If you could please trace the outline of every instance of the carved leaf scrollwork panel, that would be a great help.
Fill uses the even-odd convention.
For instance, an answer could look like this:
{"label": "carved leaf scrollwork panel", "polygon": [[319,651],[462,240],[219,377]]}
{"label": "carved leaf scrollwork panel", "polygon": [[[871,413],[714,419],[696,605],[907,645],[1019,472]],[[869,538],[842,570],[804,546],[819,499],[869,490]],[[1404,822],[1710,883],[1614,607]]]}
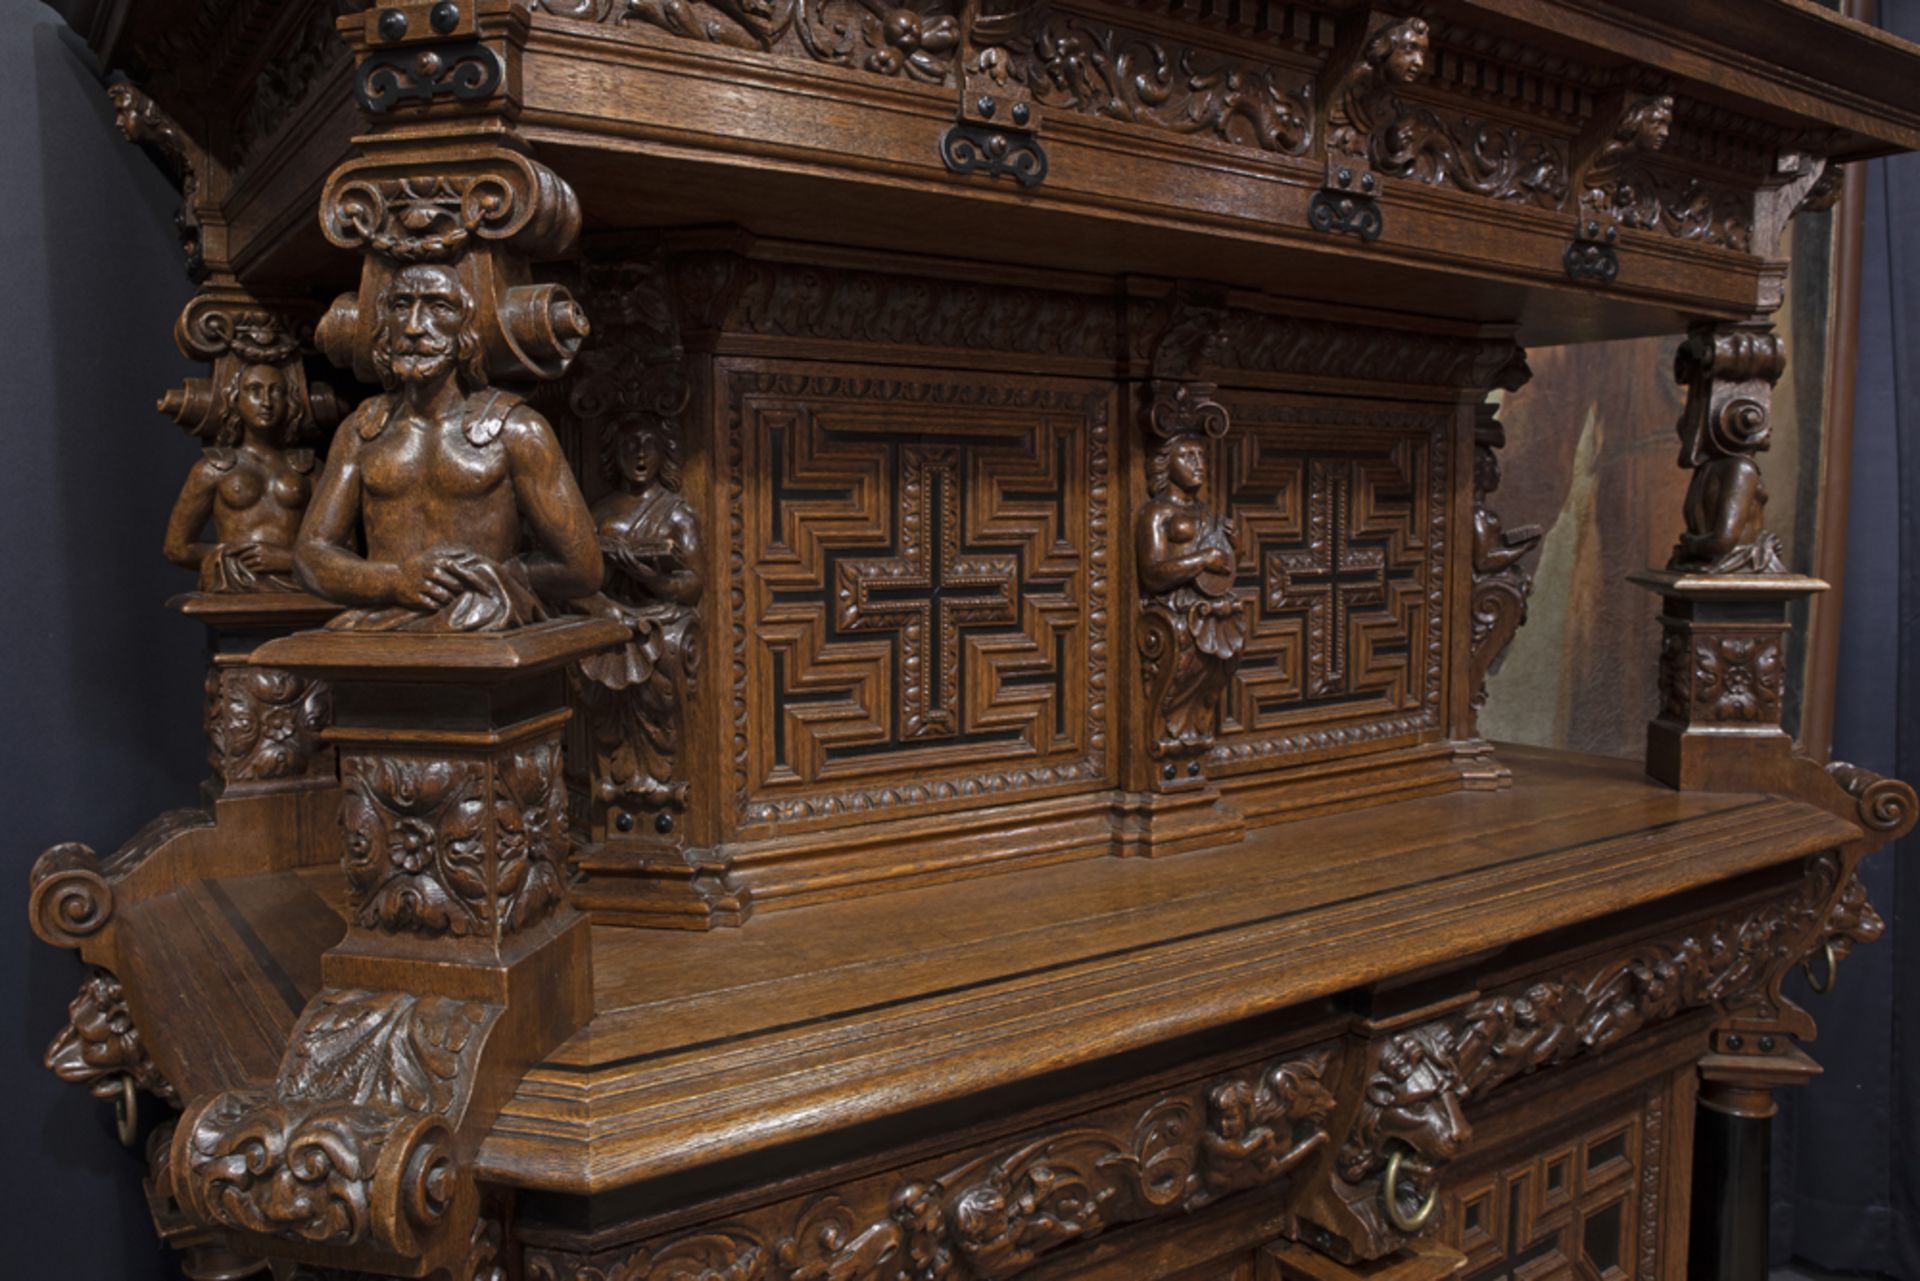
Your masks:
{"label": "carved leaf scrollwork panel", "polygon": [[1063,1246],[1090,1239],[1118,1225],[1196,1210],[1236,1191],[1279,1185],[1330,1144],[1327,1126],[1335,1101],[1326,1083],[1338,1074],[1334,1050],[1303,1053],[1108,1108],[1077,1121],[988,1147],[964,1159],[874,1177],[843,1189],[789,1199],[726,1222],[589,1259],[535,1249],[527,1254],[528,1275],[536,1281],[662,1281],[693,1276],[767,1281],[1001,1281],[1026,1271]]}

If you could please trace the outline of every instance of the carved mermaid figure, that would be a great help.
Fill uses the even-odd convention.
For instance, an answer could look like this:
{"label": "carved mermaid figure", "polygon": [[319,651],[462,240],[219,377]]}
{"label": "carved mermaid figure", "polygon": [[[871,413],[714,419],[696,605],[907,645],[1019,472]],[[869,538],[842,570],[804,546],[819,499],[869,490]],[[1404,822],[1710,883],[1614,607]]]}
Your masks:
{"label": "carved mermaid figure", "polygon": [[698,668],[698,603],[703,587],[697,516],[682,494],[679,466],[668,437],[644,423],[629,423],[609,434],[605,465],[622,487],[598,501],[593,510],[600,548],[608,569],[604,590],[580,602],[587,611],[628,625],[632,638],[621,648],[584,659],[580,665],[581,691],[599,713],[593,719],[602,739],[596,788],[603,802],[625,801],[655,808],[684,805],[686,784],[679,776],[684,699],[693,688]]}
{"label": "carved mermaid figure", "polygon": [[1141,644],[1148,663],[1149,684],[1161,718],[1155,756],[1195,756],[1211,747],[1221,694],[1238,664],[1245,637],[1244,608],[1233,586],[1237,563],[1235,522],[1216,513],[1201,497],[1206,481],[1206,443],[1196,434],[1175,435],[1154,455],[1149,472],[1150,500],[1137,519],[1137,551],[1147,622]]}
{"label": "carved mermaid figure", "polygon": [[[218,389],[217,411],[211,417],[211,439],[200,462],[190,472],[171,511],[163,547],[167,558],[198,573],[200,591],[223,593],[288,592],[300,590],[292,572],[292,547],[311,493],[315,454],[297,443],[309,437],[315,426],[312,410],[287,367],[293,358],[292,341],[262,335],[265,347],[237,338],[226,385]],[[211,519],[213,541],[198,540]]]}

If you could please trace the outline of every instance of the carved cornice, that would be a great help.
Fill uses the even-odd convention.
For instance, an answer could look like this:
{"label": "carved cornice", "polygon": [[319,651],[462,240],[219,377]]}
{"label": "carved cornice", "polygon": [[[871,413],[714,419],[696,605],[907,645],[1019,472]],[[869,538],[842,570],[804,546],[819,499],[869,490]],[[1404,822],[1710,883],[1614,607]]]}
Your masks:
{"label": "carved cornice", "polygon": [[1327,1148],[1338,1054],[1318,1049],[1105,1109],[1078,1121],[1034,1131],[978,1149],[957,1161],[899,1169],[840,1189],[794,1197],[734,1219],[587,1258],[536,1247],[527,1253],[531,1281],[659,1281],[696,1275],[744,1281],[910,1281],[935,1276],[950,1281],[1000,1281],[1020,1274],[1069,1244],[1085,1241],[1121,1224],[1188,1213],[1241,1190],[1278,1187]]}

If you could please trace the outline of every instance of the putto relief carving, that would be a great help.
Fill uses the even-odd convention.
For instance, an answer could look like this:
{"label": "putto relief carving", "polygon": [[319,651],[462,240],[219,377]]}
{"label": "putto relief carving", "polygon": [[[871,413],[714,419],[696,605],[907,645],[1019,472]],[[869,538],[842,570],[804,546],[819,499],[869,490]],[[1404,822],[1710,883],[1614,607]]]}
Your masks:
{"label": "putto relief carving", "polygon": [[1612,223],[1627,222],[1642,205],[1649,180],[1641,175],[1640,156],[1662,150],[1671,135],[1675,103],[1671,94],[1627,94],[1615,112],[1600,114],[1577,149],[1581,152],[1576,181],[1582,218],[1598,219],[1601,230]]}
{"label": "putto relief carving", "polygon": [[322,200],[322,227],[336,246],[367,251],[359,292],[336,300],[316,334],[330,358],[387,389],[360,404],[336,436],[295,551],[296,572],[310,591],[350,607],[329,626],[343,630],[498,631],[545,618],[544,600],[568,600],[598,589],[602,568],[592,523],[572,473],[547,421],[493,379],[557,377],[588,332],[584,313],[561,287],[527,282],[524,256],[557,253],[577,236],[580,212],[572,191],[547,168],[504,148],[456,163],[404,154],[352,162],[335,173]]}
{"label": "putto relief carving", "polygon": [[[193,379],[162,397],[158,408],[205,444],[204,454],[184,483],[168,520],[164,548],[169,561],[196,572],[200,591],[225,594],[297,591],[291,551],[311,494],[317,436],[338,419],[337,406],[329,387],[307,383],[296,340],[283,318],[212,291],[190,303],[175,332],[183,353],[214,362],[211,379]],[[212,538],[201,538],[210,524]]]}
{"label": "putto relief carving", "polygon": [[536,1249],[527,1256],[528,1275],[536,1281],[662,1281],[695,1275],[756,1281],[926,1281],[1005,1281],[1041,1263],[1062,1247],[1088,1240],[1120,1225],[1189,1213],[1237,1191],[1278,1187],[1330,1144],[1327,1125],[1336,1103],[1326,1081],[1337,1068],[1332,1052],[1318,1050],[1101,1111],[1080,1121],[1002,1142],[950,1165],[895,1173],[776,1204],[749,1215],[587,1261]]}
{"label": "putto relief carving", "polygon": [[1785,366],[1784,342],[1766,325],[1696,326],[1675,356],[1675,379],[1688,388],[1688,399],[1678,423],[1681,446],[1678,465],[1693,472],[1685,502],[1686,527],[1668,563],[1671,570],[1711,573],[1785,573],[1780,540],[1763,525],[1767,495],[1756,456],[1770,444],[1770,395]]}
{"label": "putto relief carving", "polygon": [[87,1085],[96,1097],[118,1101],[125,1085],[151,1093],[167,1103],[178,1106],[177,1093],[151,1059],[126,1003],[124,990],[118,979],[104,971],[97,971],[84,982],[69,1007],[69,1021],[49,1046],[44,1057],[45,1066],[64,1082]]}
{"label": "putto relief carving", "polygon": [[1566,149],[1560,140],[1491,119],[1466,116],[1446,119],[1399,92],[1430,78],[1434,63],[1429,22],[1416,16],[1397,20],[1377,13],[1342,41],[1329,60],[1326,93],[1327,196],[1321,205],[1365,235],[1367,209],[1376,193],[1376,173],[1503,200],[1527,202],[1549,209],[1563,206],[1568,190]]}
{"label": "putto relief carving", "polygon": [[1211,385],[1156,383],[1148,389],[1147,425],[1162,440],[1148,463],[1148,500],[1136,518],[1135,538],[1141,585],[1140,647],[1146,684],[1155,719],[1151,755],[1171,765],[1181,760],[1194,761],[1212,748],[1219,721],[1221,698],[1238,665],[1246,638],[1245,607],[1235,586],[1239,565],[1237,522],[1217,511],[1206,494],[1209,443],[1225,436],[1230,423],[1225,409],[1211,399]]}

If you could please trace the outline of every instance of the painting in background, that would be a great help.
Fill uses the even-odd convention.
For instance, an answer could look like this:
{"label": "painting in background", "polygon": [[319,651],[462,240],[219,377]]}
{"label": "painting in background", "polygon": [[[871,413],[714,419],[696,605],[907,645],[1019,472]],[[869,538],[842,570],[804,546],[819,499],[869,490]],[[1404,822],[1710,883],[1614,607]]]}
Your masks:
{"label": "painting in background", "polygon": [[[1679,466],[1676,426],[1685,396],[1673,377],[1673,360],[1681,335],[1532,350],[1533,381],[1502,406],[1508,444],[1502,452],[1502,481],[1491,502],[1509,529],[1535,525],[1547,530],[1537,562],[1528,619],[1491,680],[1481,731],[1492,739],[1630,757],[1642,754],[1646,724],[1655,712],[1659,631],[1657,597],[1625,580],[1630,572],[1665,565],[1680,531],[1688,473]],[[1814,572],[1823,468],[1824,375],[1831,289],[1832,213],[1795,218],[1782,246],[1793,259],[1788,298],[1775,323],[1787,339],[1788,364],[1773,397],[1773,446],[1761,459],[1769,495],[1766,525],[1781,536],[1790,570]],[[1801,607],[1789,651],[1788,728],[1797,727],[1806,667],[1807,618]]]}

